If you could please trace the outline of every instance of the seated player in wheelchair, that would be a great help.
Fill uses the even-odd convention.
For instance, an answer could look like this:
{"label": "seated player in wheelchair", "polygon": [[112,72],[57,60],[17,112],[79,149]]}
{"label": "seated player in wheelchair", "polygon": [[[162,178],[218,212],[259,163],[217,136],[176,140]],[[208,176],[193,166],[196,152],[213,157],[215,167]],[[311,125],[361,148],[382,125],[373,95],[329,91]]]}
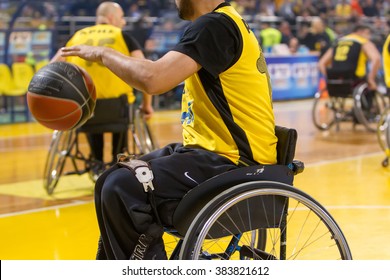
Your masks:
{"label": "seated player in wheelchair", "polygon": [[[129,161],[124,158],[101,175],[96,183],[95,194],[96,213],[99,224],[103,246],[97,255],[98,259],[167,259],[162,238],[163,228],[160,218],[169,223],[178,201],[193,188],[208,179],[224,172],[251,165],[277,163],[275,127],[270,80],[265,60],[256,37],[242,18],[229,3],[219,0],[177,0],[177,5],[180,18],[192,21],[180,41],[172,50],[156,61],[128,57],[108,48],[82,45],[62,48],[61,55],[65,57],[78,56],[89,61],[102,63],[127,83],[137,89],[150,94],[161,94],[185,81],[181,116],[183,143],[174,143],[143,156],[139,160]],[[155,210],[165,208],[164,214]]]}
{"label": "seated player in wheelchair", "polygon": [[[343,80],[351,80],[351,91],[352,91],[354,87],[363,82],[367,82],[369,91],[368,98],[373,97],[374,93],[377,89],[376,77],[381,64],[381,57],[379,52],[375,45],[370,40],[372,31],[370,27],[365,25],[357,25],[353,30],[353,32],[342,37],[336,41],[333,47],[329,48],[327,52],[322,56],[318,63],[319,70],[327,79],[332,80],[342,79]],[[367,69],[368,63],[370,63],[369,71],[367,74]],[[332,95],[332,91],[330,89],[328,94]],[[334,84],[335,91],[337,91],[336,86]],[[352,94],[349,91],[345,94]],[[335,94],[339,97],[339,92]],[[371,103],[369,99],[367,103]]]}
{"label": "seated player in wheelchair", "polygon": [[[93,80],[96,88],[97,100],[96,108],[92,117],[79,131],[85,132],[91,149],[91,156],[95,163],[101,163],[91,168],[96,177],[105,169],[104,158],[104,140],[103,136],[105,132],[112,132],[112,162],[116,162],[116,155],[120,152],[127,151],[128,140],[127,136],[128,124],[120,124],[121,119],[128,120],[129,111],[123,111],[130,106],[127,105],[134,103],[135,99],[133,92],[133,88],[120,79],[107,68],[100,64],[95,63],[91,63],[77,57],[71,57],[65,58],[60,56],[60,51],[51,60],[56,61],[64,60],[82,67],[89,73]],[[101,45],[101,42],[111,42],[105,44],[118,51],[128,56],[140,58],[144,58],[141,47],[136,40],[122,29],[126,23],[123,10],[119,4],[107,1],[100,4],[96,11],[96,25],[88,27],[75,33],[65,46],[71,46],[86,42],[91,45]],[[151,96],[143,93],[142,109],[146,118],[150,118],[153,112]],[[117,125],[113,124],[115,121]]]}

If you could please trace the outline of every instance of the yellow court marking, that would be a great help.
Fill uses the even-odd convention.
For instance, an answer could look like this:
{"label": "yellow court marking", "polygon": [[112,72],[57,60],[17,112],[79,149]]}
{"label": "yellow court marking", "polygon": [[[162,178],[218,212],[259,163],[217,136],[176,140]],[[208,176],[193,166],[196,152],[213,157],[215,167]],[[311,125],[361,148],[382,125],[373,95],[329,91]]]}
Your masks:
{"label": "yellow court marking", "polygon": [[61,176],[61,177],[52,195],[48,195],[46,191],[43,186],[43,180],[36,180],[25,182],[21,182],[9,184],[4,184],[0,185],[0,194],[4,194],[9,195],[26,197],[35,198],[39,198],[48,200],[63,199],[75,198],[88,195],[93,195],[94,184],[88,176],[88,174],[84,174],[82,175],[73,175]]}
{"label": "yellow court marking", "polygon": [[[341,228],[350,246],[354,259],[390,259],[390,248],[387,244],[388,236],[390,229],[390,168],[382,168],[381,163],[383,157],[381,153],[341,160],[308,165],[303,174],[296,176],[294,185],[310,195],[322,204],[329,211]],[[93,201],[88,203],[54,207],[48,209],[5,215],[0,215],[0,259],[95,259],[96,243],[99,235]],[[84,176],[65,176],[61,179],[58,187],[55,191],[56,197],[67,192],[69,187],[73,191],[85,190],[89,187],[90,194],[94,186],[86,175]],[[14,184],[0,186],[0,193],[9,192],[13,187],[13,195],[41,197],[51,198],[45,194],[41,184],[34,186],[28,182],[25,187]],[[165,240],[167,244],[172,240],[166,236]],[[33,194],[38,189],[39,195]]]}
{"label": "yellow court marking", "polygon": [[17,138],[26,136],[39,135],[43,135],[50,134],[54,131],[51,129],[49,129],[40,124],[36,122],[31,122],[27,123],[16,123],[5,125],[0,125],[0,134],[2,138]]}
{"label": "yellow court marking", "polygon": [[21,215],[8,216],[0,218],[0,254],[0,259],[5,260],[51,260],[55,259],[68,260],[91,260],[95,259],[99,234],[93,202],[81,204],[75,204],[70,207],[61,206],[47,210],[29,213]]}

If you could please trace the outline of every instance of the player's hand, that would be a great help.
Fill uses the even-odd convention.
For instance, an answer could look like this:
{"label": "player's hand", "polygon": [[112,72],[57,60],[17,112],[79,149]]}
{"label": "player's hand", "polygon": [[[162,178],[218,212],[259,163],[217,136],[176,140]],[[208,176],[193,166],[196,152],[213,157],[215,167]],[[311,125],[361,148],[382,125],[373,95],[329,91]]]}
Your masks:
{"label": "player's hand", "polygon": [[75,45],[77,46],[65,47],[61,48],[61,55],[62,57],[73,56],[77,56],[86,60],[94,62],[102,62],[102,54],[104,50],[104,47],[91,46],[83,45]]}
{"label": "player's hand", "polygon": [[368,89],[371,90],[377,90],[377,85],[375,79],[371,79],[369,78],[367,79]]}
{"label": "player's hand", "polygon": [[154,110],[152,106],[151,105],[147,105],[141,104],[140,107],[140,109],[143,114],[143,116],[145,120],[149,120],[152,116],[154,112]]}

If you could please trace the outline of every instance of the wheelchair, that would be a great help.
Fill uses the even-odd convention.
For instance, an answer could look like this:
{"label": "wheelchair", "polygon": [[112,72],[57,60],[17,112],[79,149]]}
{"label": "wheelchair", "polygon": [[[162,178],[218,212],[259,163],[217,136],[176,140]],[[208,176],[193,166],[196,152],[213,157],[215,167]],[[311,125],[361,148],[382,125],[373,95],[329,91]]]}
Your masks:
{"label": "wheelchair", "polygon": [[341,122],[352,122],[354,126],[361,123],[368,131],[373,132],[377,131],[377,125],[381,115],[385,111],[386,103],[384,95],[377,91],[373,93],[369,91],[367,83],[363,81],[359,82],[354,79],[353,75],[345,73],[341,74],[328,71],[327,75],[326,88],[316,93],[314,98],[314,102],[312,110],[312,117],[314,125],[321,131],[329,130],[334,124],[339,131]]}
{"label": "wheelchair", "polygon": [[[93,171],[95,166],[104,166],[106,169],[110,163],[103,163],[95,159],[90,155],[86,156],[80,146],[80,135],[87,132],[94,133],[103,133],[107,132],[120,133],[120,137],[127,137],[129,130],[132,138],[129,147],[127,151],[117,151],[117,154],[125,152],[135,158],[158,148],[157,143],[152,136],[151,130],[144,119],[140,110],[136,110],[133,105],[128,103],[126,94],[117,98],[101,99],[97,100],[96,107],[93,115],[84,125],[75,130],[63,131],[54,130],[51,142],[45,165],[43,179],[44,177],[43,187],[49,195],[53,194],[54,190],[57,185],[59,180],[62,175],[70,175],[75,174],[80,175],[88,173],[92,181],[96,181],[96,176]],[[70,167],[65,163],[70,160]],[[103,112],[110,112],[108,119],[107,114]],[[65,172],[65,168],[70,170]]]}
{"label": "wheelchair", "polygon": [[297,131],[276,125],[278,163],[274,165],[259,165],[240,168],[214,177],[200,184],[185,195],[179,203],[173,215],[172,225],[165,228],[165,246],[169,260],[183,259],[200,260],[325,260],[337,259],[348,260],[353,258],[346,239],[337,223],[327,210],[318,202],[306,193],[295,188],[292,184],[295,175],[303,171],[304,167],[303,163],[294,159],[297,136]]}
{"label": "wheelchair", "polygon": [[382,114],[378,124],[377,131],[377,138],[380,146],[385,153],[386,157],[385,158],[382,162],[382,166],[386,168],[389,164],[390,152],[390,126],[389,128],[390,122],[390,108],[386,108],[386,109]]}

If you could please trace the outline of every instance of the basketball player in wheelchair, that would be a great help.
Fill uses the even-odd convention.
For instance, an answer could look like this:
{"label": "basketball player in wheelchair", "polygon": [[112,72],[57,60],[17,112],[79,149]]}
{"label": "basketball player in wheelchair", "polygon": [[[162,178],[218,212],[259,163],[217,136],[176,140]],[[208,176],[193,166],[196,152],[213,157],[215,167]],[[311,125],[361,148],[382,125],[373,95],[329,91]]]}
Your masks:
{"label": "basketball player in wheelchair", "polygon": [[[264,240],[273,240],[283,248],[285,244],[286,227],[287,221],[276,217],[286,217],[290,208],[286,206],[284,197],[292,196],[292,200],[310,200],[305,205],[317,204],[285,183],[292,183],[293,165],[278,165],[277,145],[280,139],[276,136],[270,81],[265,60],[255,36],[243,19],[228,2],[217,0],[176,0],[179,16],[192,22],[180,41],[173,49],[156,61],[131,58],[109,48],[80,45],[62,48],[61,55],[65,57],[77,56],[89,61],[102,63],[127,83],[140,90],[152,94],[161,94],[184,81],[181,120],[183,131],[183,143],[173,143],[134,160],[123,155],[116,164],[102,174],[96,182],[95,193],[95,205],[101,236],[97,259],[167,259],[180,251],[180,258],[203,259],[231,259],[239,250],[241,258],[262,259],[286,259],[286,249],[280,254],[265,252]],[[213,213],[216,220],[206,224],[219,224],[219,220],[214,213],[228,214],[227,207],[240,213],[234,220],[227,219],[231,224],[246,219],[245,226],[224,226],[222,221],[215,234],[210,230],[203,233],[204,220],[191,211],[201,206],[202,210],[198,213],[208,220]],[[333,232],[328,240],[336,243],[336,258],[347,259],[351,257],[344,237],[335,225],[326,228],[325,232]],[[235,248],[232,252],[220,254],[206,244],[206,239],[223,238],[233,236],[228,248]],[[169,253],[163,238],[164,230],[180,238],[175,253]],[[259,178],[271,180],[247,185],[245,180],[240,182],[235,179]],[[250,213],[260,211],[263,218],[261,222],[247,218]],[[280,235],[267,238],[266,228],[278,228]],[[278,209],[278,215],[263,215],[270,209]],[[250,204],[254,207],[242,212],[237,209]],[[324,212],[323,207],[308,207],[315,212]],[[257,200],[265,194],[267,206]],[[287,251],[288,257],[297,258],[297,253]],[[223,191],[214,189],[216,185],[223,188],[230,187]],[[319,223],[330,221],[325,216]],[[286,143],[285,147],[295,149],[295,141],[293,147]],[[182,218],[175,219],[175,214],[181,214]],[[275,201],[281,202],[276,208]],[[221,205],[223,209],[215,211]]]}
{"label": "basketball player in wheelchair", "polygon": [[[335,123],[346,120],[351,120],[355,124],[359,123],[364,125],[370,131],[376,131],[376,126],[378,121],[378,117],[383,112],[385,102],[382,94],[378,92],[377,77],[378,71],[381,66],[381,56],[377,48],[370,40],[372,31],[370,27],[365,25],[357,25],[352,32],[337,40],[334,46],[327,51],[321,58],[318,63],[319,70],[326,79],[329,100],[325,107],[321,107],[321,102],[327,101],[320,93],[316,94],[315,101],[313,108],[313,119],[316,126],[322,130],[327,130]],[[352,110],[347,110],[347,98],[352,98],[353,107]],[[330,111],[331,116],[321,119],[325,111]]]}
{"label": "basketball player in wheelchair", "polygon": [[[128,139],[127,135],[128,125],[130,123],[129,118],[134,119],[135,110],[133,103],[135,103],[135,96],[133,88],[120,79],[108,69],[97,63],[91,63],[77,57],[69,57],[67,58],[61,57],[58,52],[51,61],[59,61],[64,60],[82,67],[90,74],[95,84],[97,96],[97,103],[93,116],[77,131],[86,133],[91,150],[91,157],[93,158],[91,170],[96,178],[105,170],[107,165],[115,162],[117,154],[128,150]],[[85,43],[91,45],[106,45],[126,55],[139,58],[144,58],[141,46],[132,36],[122,30],[126,23],[123,10],[120,5],[114,2],[107,1],[100,3],[96,11],[96,25],[77,31],[67,43],[66,46],[70,46]],[[145,119],[149,119],[153,114],[152,99],[150,95],[143,93],[140,108]],[[112,160],[105,165],[104,156],[104,141],[103,134],[106,132],[112,132]]]}
{"label": "basketball player in wheelchair", "polygon": [[[133,88],[120,79],[107,68],[98,63],[91,63],[76,57],[65,58],[60,56],[60,51],[50,61],[66,61],[80,66],[89,73],[95,85],[97,97],[96,106],[92,116],[85,124],[76,130],[66,131],[54,131],[44,170],[44,188],[50,196],[56,187],[61,176],[67,175],[88,173],[94,182],[101,173],[115,162],[118,153],[126,152],[136,156],[155,149],[157,144],[152,138],[146,121],[152,116],[153,112],[151,95],[139,93],[142,98],[138,109],[135,104],[136,94]],[[123,32],[121,28],[125,25],[123,9],[117,3],[107,1],[101,3],[96,10],[96,25],[82,29],[74,34],[67,44],[69,46],[83,42],[93,45],[109,44],[108,46],[121,52],[126,55],[140,58],[144,57],[138,42],[128,34]],[[111,159],[107,160],[104,156],[104,136],[107,132],[112,135],[112,144]],[[80,148],[79,139],[80,134],[86,134],[90,148],[87,156]],[[71,160],[71,168],[65,168],[67,160]],[[130,132],[132,139],[127,139]]]}

